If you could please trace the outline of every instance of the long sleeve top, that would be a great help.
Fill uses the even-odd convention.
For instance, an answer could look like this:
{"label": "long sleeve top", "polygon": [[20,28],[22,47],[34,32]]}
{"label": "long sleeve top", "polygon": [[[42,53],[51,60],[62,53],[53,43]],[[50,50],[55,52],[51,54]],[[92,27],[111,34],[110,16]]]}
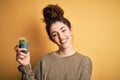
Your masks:
{"label": "long sleeve top", "polygon": [[43,56],[41,56],[34,68],[32,72],[32,70],[30,65],[25,66],[21,66],[18,68],[22,74],[22,80],[91,80],[92,68],[92,62],[90,58],[77,52],[76,53],[70,56],[65,57],[61,57],[57,56],[53,53],[49,53]]}

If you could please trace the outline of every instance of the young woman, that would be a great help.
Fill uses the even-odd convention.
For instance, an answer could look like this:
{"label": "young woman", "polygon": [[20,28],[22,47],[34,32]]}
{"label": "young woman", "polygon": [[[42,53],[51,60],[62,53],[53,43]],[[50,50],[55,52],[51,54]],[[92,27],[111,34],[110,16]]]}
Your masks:
{"label": "young woman", "polygon": [[43,9],[44,23],[45,21],[46,26],[46,30],[50,39],[54,43],[59,47],[58,50],[54,51],[51,52],[42,56],[41,56],[39,60],[34,68],[34,70],[31,69],[30,63],[30,59],[29,50],[26,55],[20,51],[25,50],[27,50],[24,48],[19,48],[18,45],[15,47],[15,51],[17,52],[16,56],[16,60],[21,64],[18,68],[22,74],[22,80],[89,80],[91,79],[92,69],[92,63],[90,58],[75,51],[72,46],[72,34],[71,25],[68,19],[64,18],[64,12],[62,8],[61,8],[57,5],[49,5]]}

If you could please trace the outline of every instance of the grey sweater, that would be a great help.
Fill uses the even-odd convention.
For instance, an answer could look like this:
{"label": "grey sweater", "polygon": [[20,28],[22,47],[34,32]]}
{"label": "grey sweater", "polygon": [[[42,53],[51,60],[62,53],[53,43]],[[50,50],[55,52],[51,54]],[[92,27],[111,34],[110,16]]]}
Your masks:
{"label": "grey sweater", "polygon": [[90,58],[81,54],[77,52],[76,53],[70,56],[66,57],[59,57],[54,54],[55,53],[50,53],[40,57],[39,61],[37,63],[33,71],[32,71],[30,66],[29,65],[27,66],[20,66],[19,69],[22,73],[22,80],[91,80],[92,68],[92,63]]}

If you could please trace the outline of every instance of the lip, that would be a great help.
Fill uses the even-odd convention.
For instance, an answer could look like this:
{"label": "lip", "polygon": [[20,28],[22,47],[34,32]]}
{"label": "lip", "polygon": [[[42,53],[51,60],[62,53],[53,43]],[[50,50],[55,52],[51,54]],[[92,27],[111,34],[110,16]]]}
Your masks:
{"label": "lip", "polygon": [[61,44],[65,44],[67,42],[68,38],[65,38],[61,40],[60,41]]}

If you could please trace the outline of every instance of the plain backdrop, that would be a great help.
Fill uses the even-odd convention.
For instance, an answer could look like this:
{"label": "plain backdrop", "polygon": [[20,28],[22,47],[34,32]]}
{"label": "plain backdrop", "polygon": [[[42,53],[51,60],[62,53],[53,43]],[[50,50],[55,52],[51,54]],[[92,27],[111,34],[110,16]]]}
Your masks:
{"label": "plain backdrop", "polygon": [[93,65],[93,69],[92,80],[120,80],[120,0],[0,0],[0,45],[1,43],[0,50],[0,80],[21,80],[21,76],[20,72],[18,72],[17,68],[19,65],[16,61],[15,57],[16,55],[15,51],[13,49],[16,44],[18,44],[18,41],[20,37],[25,37],[29,43],[29,48],[31,56],[31,63],[33,67],[39,58],[39,56],[46,54],[49,52],[57,49],[57,46],[50,41],[47,34],[46,33],[45,29],[45,25],[43,22],[42,9],[49,4],[57,4],[63,8],[65,12],[65,17],[69,19],[72,25],[73,35],[73,46],[75,50],[83,54],[88,56],[92,59]]}

